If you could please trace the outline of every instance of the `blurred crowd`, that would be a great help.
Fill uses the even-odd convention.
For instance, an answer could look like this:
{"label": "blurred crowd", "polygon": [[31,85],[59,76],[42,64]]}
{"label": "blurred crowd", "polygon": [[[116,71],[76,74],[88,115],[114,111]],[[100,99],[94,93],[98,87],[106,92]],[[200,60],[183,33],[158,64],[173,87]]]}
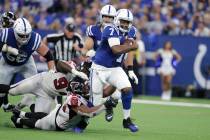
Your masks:
{"label": "blurred crowd", "polygon": [[86,27],[92,24],[94,24],[98,21],[100,8],[104,5],[109,3],[114,5],[117,9],[124,8],[128,8],[133,12],[134,16],[134,24],[139,30],[143,34],[157,35],[161,34],[172,35],[183,35],[206,36],[210,36],[210,0],[0,0],[0,9],[1,13],[4,11],[11,11],[15,12],[17,16],[22,16],[28,19],[32,23],[33,28],[38,29],[55,30],[57,31],[62,30],[63,24],[70,22],[74,22],[77,28],[77,30],[80,34],[85,35]]}

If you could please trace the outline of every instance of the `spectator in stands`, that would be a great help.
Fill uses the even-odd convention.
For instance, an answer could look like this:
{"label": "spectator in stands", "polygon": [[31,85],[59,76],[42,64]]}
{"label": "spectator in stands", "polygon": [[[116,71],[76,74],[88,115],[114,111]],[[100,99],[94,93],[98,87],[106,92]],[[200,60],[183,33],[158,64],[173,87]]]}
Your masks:
{"label": "spectator in stands", "polygon": [[155,52],[155,57],[154,57],[156,61],[160,64],[159,68],[157,69],[157,73],[160,74],[162,83],[162,94],[161,99],[164,100],[171,100],[172,93],[171,86],[172,79],[176,72],[175,68],[174,67],[181,59],[181,57],[179,53],[172,48],[172,43],[170,41],[166,41],[163,47]]}
{"label": "spectator in stands", "polygon": [[198,26],[196,29],[194,34],[195,36],[208,37],[210,36],[210,29],[207,27],[205,25],[203,21],[199,21]]}

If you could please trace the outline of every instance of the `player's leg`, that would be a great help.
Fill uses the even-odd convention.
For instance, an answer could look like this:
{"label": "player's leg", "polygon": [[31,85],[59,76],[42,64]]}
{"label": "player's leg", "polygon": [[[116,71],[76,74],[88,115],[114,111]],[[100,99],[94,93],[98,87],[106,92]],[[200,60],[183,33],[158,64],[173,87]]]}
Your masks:
{"label": "player's leg", "polygon": [[42,96],[37,96],[35,102],[35,110],[33,111],[37,112],[41,112],[50,113],[50,112],[52,109],[53,104],[55,104],[54,100],[50,98],[40,97]]}
{"label": "player's leg", "polygon": [[[15,74],[17,69],[18,69],[20,68],[13,67],[9,65],[5,62],[3,58],[1,59],[0,60],[0,84],[3,84],[9,86],[10,83],[14,74]],[[9,111],[12,108],[14,107],[9,103],[8,104],[8,99],[6,95],[7,94],[3,94],[6,92],[1,91],[0,98],[0,106],[2,106],[2,107],[5,111]],[[5,89],[0,89],[3,90]]]}
{"label": "player's leg", "polygon": [[124,117],[123,124],[124,128],[128,128],[129,129],[133,132],[134,132],[138,131],[138,127],[134,124],[133,123],[130,118],[131,105],[132,97],[132,90],[131,85],[129,81],[128,77],[124,71],[120,66],[119,68],[112,69],[112,73],[111,75],[108,79],[108,82],[112,85],[116,87],[120,90],[122,94],[121,93],[121,98],[123,106],[123,113]]}
{"label": "player's leg", "polygon": [[99,76],[97,71],[92,69],[91,68],[90,79],[90,91],[91,97],[90,95],[90,100],[93,104],[94,105],[98,105],[102,103],[103,101],[102,96],[103,98],[103,89],[104,85]]}
{"label": "player's leg", "polygon": [[[22,74],[24,78],[28,78],[32,76],[37,74],[37,70],[33,57],[31,56],[26,64],[22,66],[21,73]],[[24,95],[21,101],[17,104],[17,108],[21,108],[20,109],[26,106],[30,107],[31,111],[34,111],[35,104],[34,103],[34,95],[30,94],[26,94],[28,95]]]}

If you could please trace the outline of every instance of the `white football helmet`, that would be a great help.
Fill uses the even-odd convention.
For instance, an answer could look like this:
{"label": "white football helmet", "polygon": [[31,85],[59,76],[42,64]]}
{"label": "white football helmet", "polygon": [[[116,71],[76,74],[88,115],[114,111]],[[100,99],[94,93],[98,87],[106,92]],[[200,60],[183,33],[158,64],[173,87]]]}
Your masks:
{"label": "white football helmet", "polygon": [[[118,9],[115,20],[115,24],[120,30],[120,31],[124,32],[128,32],[132,25],[133,21],[133,15],[130,10],[126,9],[120,9],[119,11]],[[124,23],[122,23],[123,21],[126,22],[127,20],[127,25]]]}
{"label": "white football helmet", "polygon": [[106,5],[104,6],[103,6],[100,12],[100,22],[103,24],[110,24],[108,22],[103,20],[103,16],[105,16],[113,18],[113,21],[111,21],[112,24],[116,15],[116,10],[114,6],[110,5]]}
{"label": "white football helmet", "polygon": [[32,28],[28,20],[24,18],[18,18],[14,23],[13,28],[15,36],[16,39],[19,44],[22,45],[27,44],[30,39],[32,30]]}

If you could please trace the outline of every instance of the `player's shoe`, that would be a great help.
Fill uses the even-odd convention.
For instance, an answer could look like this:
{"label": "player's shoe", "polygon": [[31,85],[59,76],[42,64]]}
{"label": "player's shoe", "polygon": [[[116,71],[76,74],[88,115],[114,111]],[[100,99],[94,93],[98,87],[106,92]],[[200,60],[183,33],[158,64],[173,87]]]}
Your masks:
{"label": "player's shoe", "polygon": [[113,108],[108,108],[110,109],[106,109],[105,116],[105,118],[107,122],[111,122],[113,119]]}
{"label": "player's shoe", "polygon": [[22,125],[17,123],[18,116],[17,118],[14,114],[11,118],[11,119],[14,124],[16,128],[23,128],[23,126]]}
{"label": "player's shoe", "polygon": [[2,107],[5,113],[6,112],[12,112],[12,111],[15,107],[15,105],[13,105],[9,103],[6,105],[3,104]]}
{"label": "player's shoe", "polygon": [[20,117],[20,113],[21,111],[16,108],[15,107],[12,111],[12,113],[13,113],[15,117]]}
{"label": "player's shoe", "polygon": [[134,124],[130,118],[131,117],[128,118],[123,120],[123,127],[130,130],[132,132],[137,132],[139,130],[137,125]]}

